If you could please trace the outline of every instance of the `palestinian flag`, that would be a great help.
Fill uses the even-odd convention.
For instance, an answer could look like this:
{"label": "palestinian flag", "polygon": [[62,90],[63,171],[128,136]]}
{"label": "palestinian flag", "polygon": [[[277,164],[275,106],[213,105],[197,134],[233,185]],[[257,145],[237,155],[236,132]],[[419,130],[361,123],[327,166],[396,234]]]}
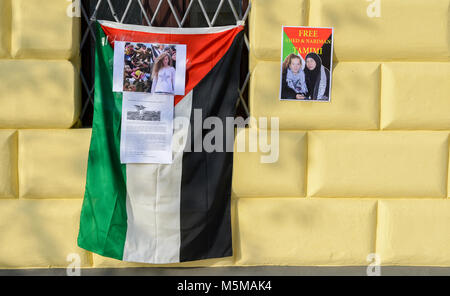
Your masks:
{"label": "palestinian flag", "polygon": [[[233,153],[224,148],[209,152],[194,146],[208,136],[211,130],[203,129],[199,133],[193,128],[195,115],[201,114],[201,120],[213,116],[225,122],[225,117],[234,117],[238,90],[243,31],[242,25],[210,28],[161,28],[127,25],[109,22],[98,22],[96,28],[95,92],[93,125],[89,156],[85,194],[81,214],[78,245],[82,248],[104,256],[126,261],[150,263],[169,263],[232,256],[230,204]],[[189,128],[175,129],[173,136],[190,136],[187,149],[173,153],[173,164],[120,164],[120,145],[122,106],[122,93],[113,91],[113,79],[114,41],[126,41],[144,43],[175,44],[186,44],[186,83],[185,96],[175,96],[174,117],[185,117],[191,123]]]}

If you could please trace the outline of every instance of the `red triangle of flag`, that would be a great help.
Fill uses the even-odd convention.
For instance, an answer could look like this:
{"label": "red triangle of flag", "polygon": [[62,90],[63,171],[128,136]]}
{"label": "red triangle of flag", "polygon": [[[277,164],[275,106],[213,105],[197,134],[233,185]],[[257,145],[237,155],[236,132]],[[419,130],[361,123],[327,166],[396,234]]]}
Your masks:
{"label": "red triangle of flag", "polygon": [[305,59],[306,55],[310,52],[317,52],[323,45],[327,39],[331,36],[332,32],[332,28],[325,28],[291,27],[284,27],[284,31],[294,46],[298,51],[301,56]]}
{"label": "red triangle of flag", "polygon": [[[102,24],[100,24],[112,46],[114,46],[114,41],[125,41],[145,43],[182,44],[186,44],[186,81],[185,94],[188,94],[212,69],[226,53],[232,44],[237,34],[243,30],[243,26],[237,26],[233,28],[213,33],[199,34],[177,34],[176,31],[180,29],[174,29],[174,33],[153,33],[115,28]],[[180,100],[185,96],[175,96],[175,106]]]}

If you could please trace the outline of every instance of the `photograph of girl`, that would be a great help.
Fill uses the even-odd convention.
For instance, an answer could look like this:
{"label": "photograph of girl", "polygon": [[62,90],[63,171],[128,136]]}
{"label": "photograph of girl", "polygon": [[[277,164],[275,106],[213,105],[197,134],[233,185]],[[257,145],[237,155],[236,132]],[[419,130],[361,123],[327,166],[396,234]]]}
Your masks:
{"label": "photograph of girl", "polygon": [[305,60],[299,55],[292,53],[287,56],[282,65],[281,92],[281,100],[318,100],[327,101],[329,100],[330,78],[330,71],[322,65],[322,61],[319,55],[312,52],[307,54]]}
{"label": "photograph of girl", "polygon": [[177,51],[175,45],[161,44],[125,43],[124,61],[123,82],[123,91],[134,92],[141,92],[167,94],[173,94],[175,90],[176,68],[175,64]]}
{"label": "photograph of girl", "polygon": [[153,80],[151,93],[174,93],[174,84],[176,72],[175,68],[173,66],[173,58],[168,52],[162,52],[155,61],[153,68],[152,79]]}
{"label": "photograph of girl", "polygon": [[304,69],[305,67],[305,63],[302,57],[291,52],[286,58],[282,66],[282,84],[281,99],[305,99],[307,95],[308,91],[306,84]]}

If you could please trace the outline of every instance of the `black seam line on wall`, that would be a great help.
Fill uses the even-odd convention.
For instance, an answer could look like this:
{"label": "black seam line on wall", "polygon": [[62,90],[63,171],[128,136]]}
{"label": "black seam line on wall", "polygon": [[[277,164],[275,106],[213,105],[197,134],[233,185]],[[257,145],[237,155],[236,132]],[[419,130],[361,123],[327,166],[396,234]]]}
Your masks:
{"label": "black seam line on wall", "polygon": [[379,104],[378,109],[379,113],[378,122],[378,130],[382,130],[382,106],[383,88],[382,89],[383,81],[382,83],[383,75],[383,63],[380,63],[379,70],[380,71],[379,76]]}

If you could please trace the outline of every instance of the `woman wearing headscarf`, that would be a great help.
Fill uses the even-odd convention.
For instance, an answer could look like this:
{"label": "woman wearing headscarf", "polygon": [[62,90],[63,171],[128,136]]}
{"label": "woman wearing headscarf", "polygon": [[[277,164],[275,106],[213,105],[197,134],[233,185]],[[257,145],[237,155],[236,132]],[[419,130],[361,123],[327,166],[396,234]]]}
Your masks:
{"label": "woman wearing headscarf", "polygon": [[307,97],[312,100],[328,100],[329,98],[330,74],[329,70],[322,65],[321,58],[315,53],[310,52],[305,58],[306,64],[304,71],[305,75],[305,79],[308,91]]}

